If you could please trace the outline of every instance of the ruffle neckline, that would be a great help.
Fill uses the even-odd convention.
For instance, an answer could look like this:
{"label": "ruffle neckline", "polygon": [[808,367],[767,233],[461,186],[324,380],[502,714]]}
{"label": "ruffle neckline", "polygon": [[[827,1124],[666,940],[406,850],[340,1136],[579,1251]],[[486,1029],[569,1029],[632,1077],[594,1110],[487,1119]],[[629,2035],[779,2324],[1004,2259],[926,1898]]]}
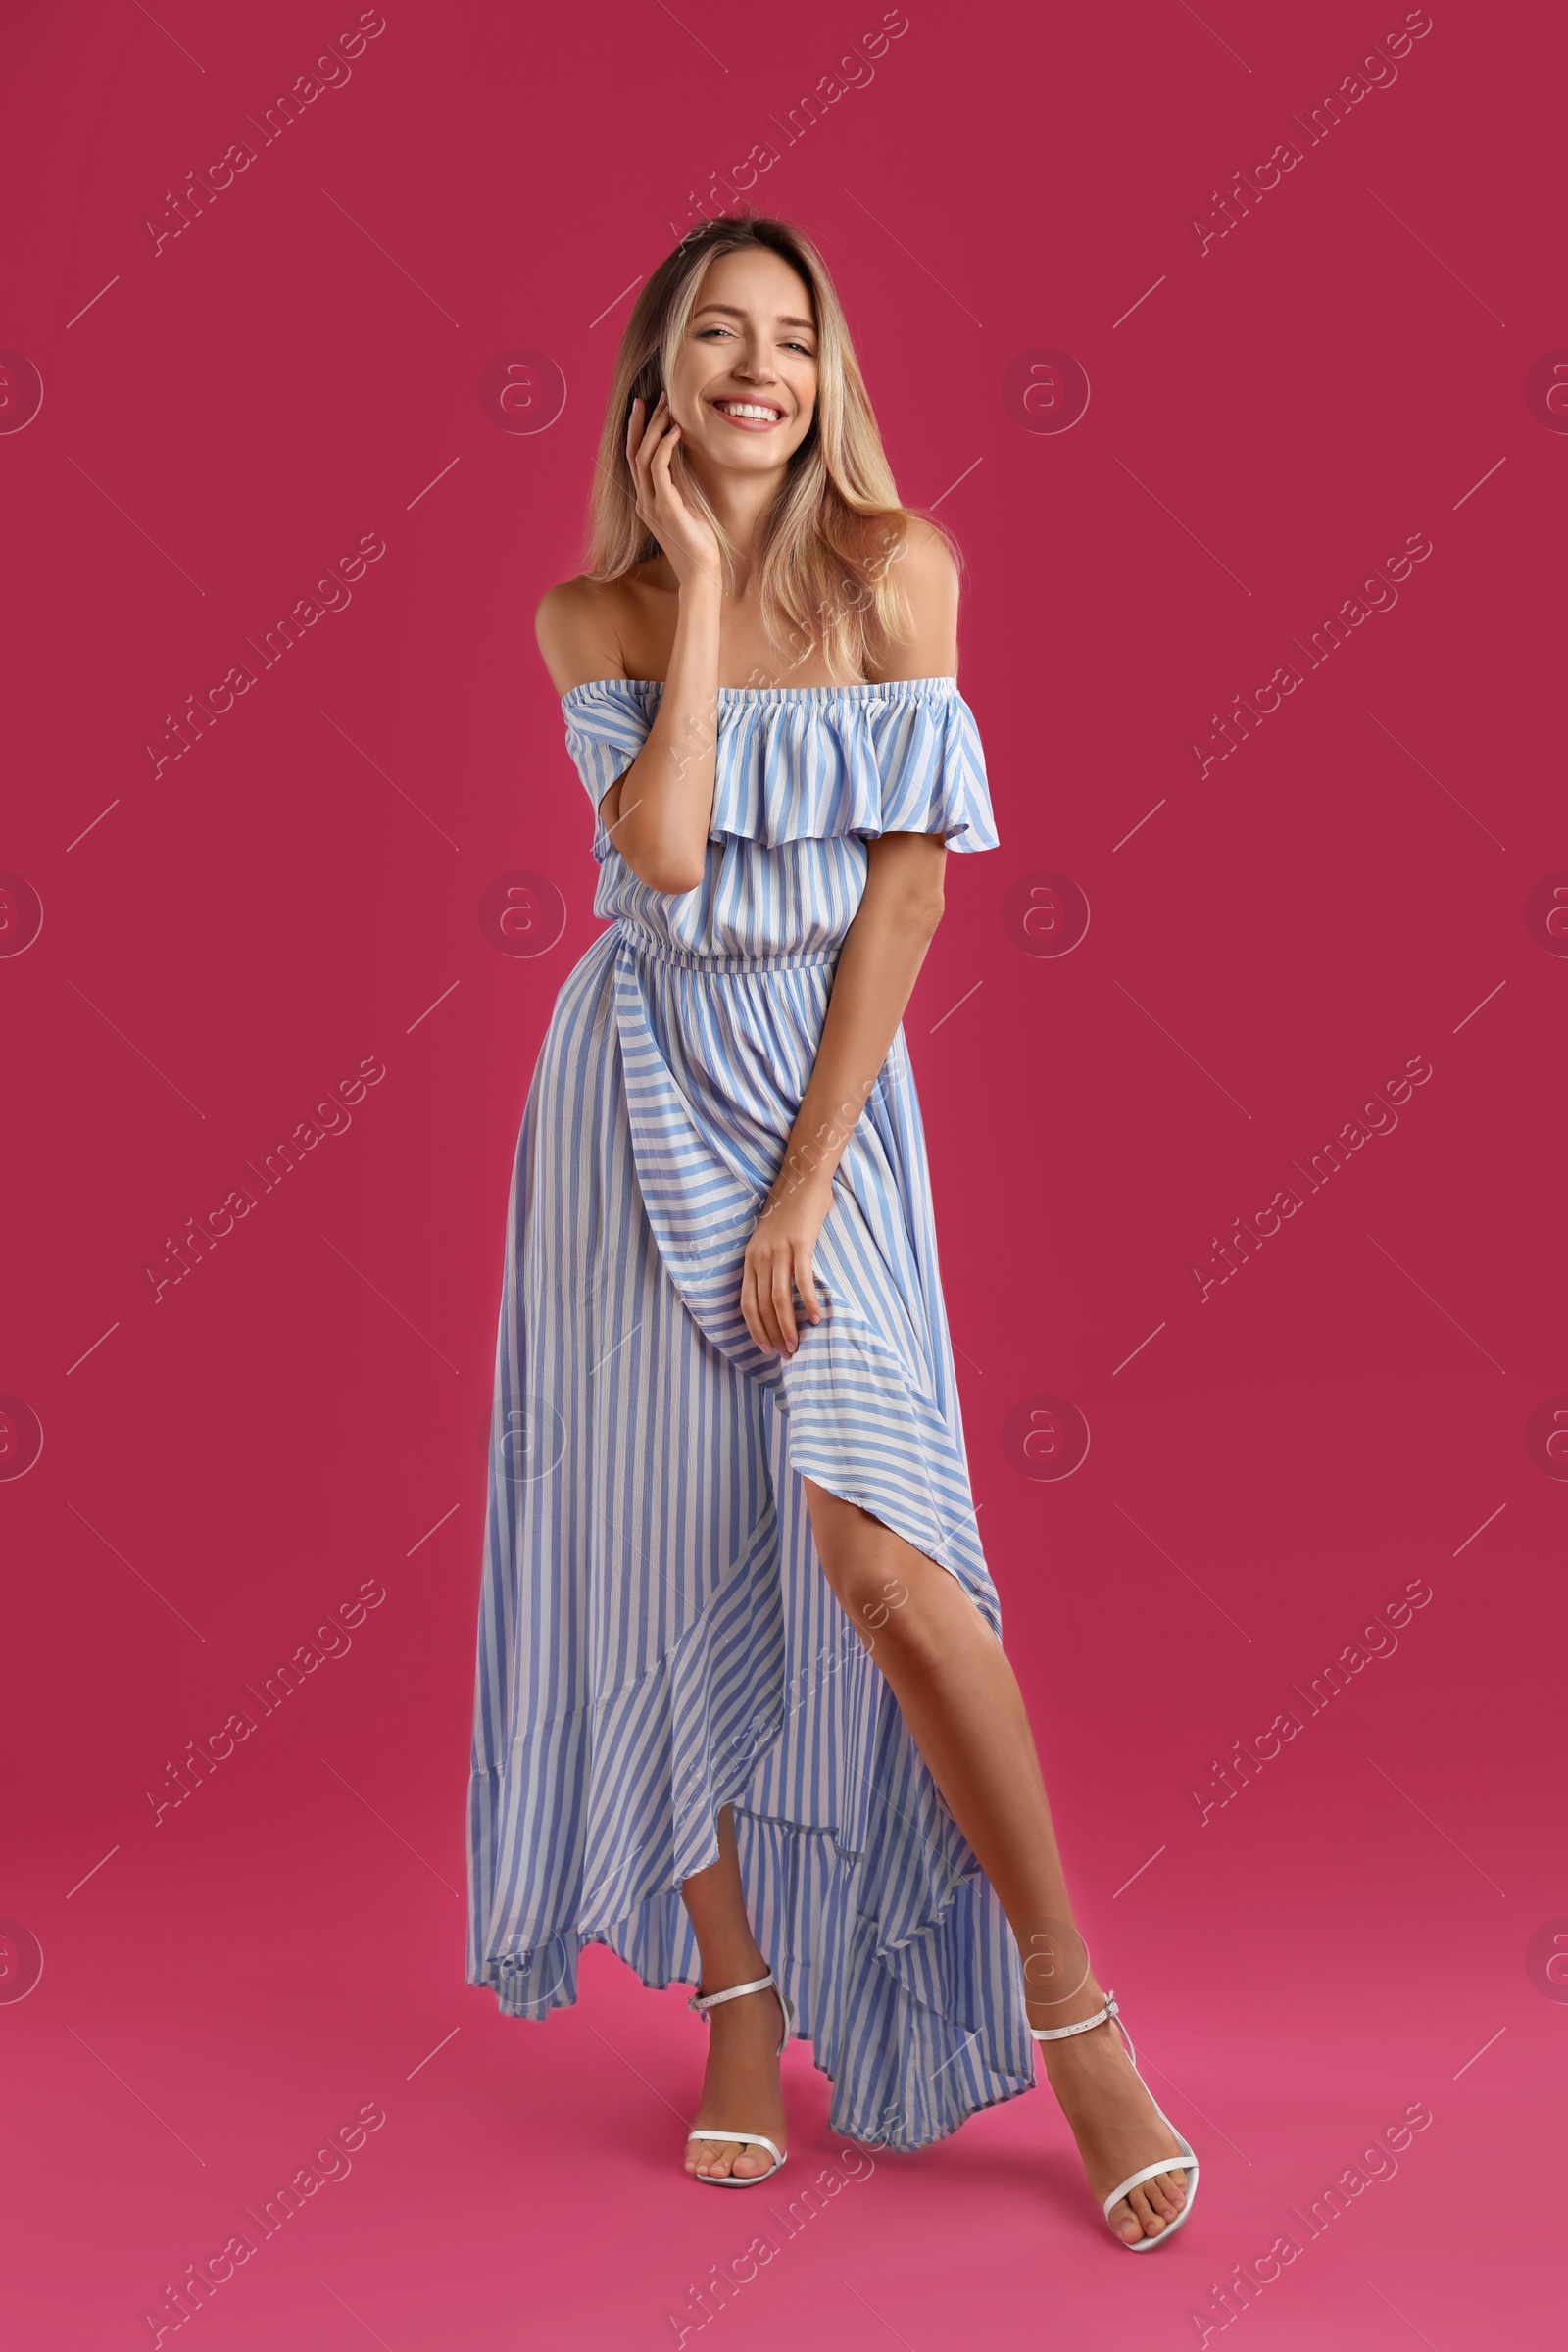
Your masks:
{"label": "ruffle neckline", "polygon": [[[718,689],[719,726],[710,841],[745,840],[762,847],[853,835],[869,840],[887,831],[941,833],[952,851],[981,851],[998,845],[977,723],[953,675],[841,685]],[[612,678],[585,682],[561,697],[568,746],[596,810],[595,856],[602,862],[613,847],[598,815],[599,803],[643,748],[663,693],[662,681]]]}
{"label": "ruffle neckline", "polygon": [[[956,695],[956,677],[950,675],[935,675],[903,680],[764,688],[720,687],[715,690],[720,704],[774,706],[801,705],[808,708],[822,701],[843,698],[905,700],[942,700]],[[585,682],[560,698],[568,712],[578,699],[630,693],[637,697],[652,695],[657,706],[664,681],[611,677]]]}

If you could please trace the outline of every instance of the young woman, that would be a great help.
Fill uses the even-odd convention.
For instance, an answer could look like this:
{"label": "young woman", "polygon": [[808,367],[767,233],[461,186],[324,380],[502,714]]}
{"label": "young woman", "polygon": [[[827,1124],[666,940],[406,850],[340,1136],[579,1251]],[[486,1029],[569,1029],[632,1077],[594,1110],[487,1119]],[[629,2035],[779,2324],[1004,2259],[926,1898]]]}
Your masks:
{"label": "young woman", "polygon": [[1187,2219],[1198,2164],[1143,2084],[1073,1922],[1040,1771],[977,1531],[938,1268],[924,1137],[901,1018],[942,910],[946,854],[996,847],[979,736],[956,683],[957,573],[944,535],[901,507],[833,285],[808,239],[779,221],[748,216],[703,222],[650,278],[622,338],[599,463],[588,572],[544,596],[536,630],[595,810],[596,912],[612,920],[561,988],[523,1116],[512,1195],[499,1342],[471,1780],[469,1977],[520,2017],[575,2001],[580,1945],[606,1942],[655,1987],[698,1977],[710,2048],[685,2169],[706,2183],[749,2185],[785,2161],[779,2028],[811,2040],[843,2133],[912,2149],[1033,2084],[1032,2033],[1116,2238],[1148,2251]]}

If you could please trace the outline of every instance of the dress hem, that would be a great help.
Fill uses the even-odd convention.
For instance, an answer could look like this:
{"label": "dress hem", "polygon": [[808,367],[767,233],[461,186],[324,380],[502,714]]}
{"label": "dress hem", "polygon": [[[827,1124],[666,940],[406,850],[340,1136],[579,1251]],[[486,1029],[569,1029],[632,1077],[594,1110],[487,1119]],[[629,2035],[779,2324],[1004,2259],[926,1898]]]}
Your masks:
{"label": "dress hem", "polygon": [[[800,1853],[780,1872],[777,1853],[826,1839],[832,1854],[832,1933],[804,1953],[791,1948],[799,1922],[788,1903],[760,1927],[760,1941],[782,1990],[793,1999],[800,2024],[792,2037],[811,2044],[813,2066],[834,2087],[829,2128],[849,2138],[906,2153],[952,2135],[971,2114],[1036,2087],[1020,1996],[988,2022],[961,1960],[978,1933],[997,1930],[1008,1952],[996,1957],[1007,1975],[1011,1940],[989,1884],[977,1870],[952,1877],[936,1909],[906,1941],[884,1946],[878,1922],[858,1912],[854,1880],[863,1858],[840,1847],[834,1833],[755,1814],[732,1798],[743,1879],[769,1865],[793,1884],[808,1866]],[[677,1884],[652,1888],[622,1918],[594,1927],[560,1928],[532,1946],[467,1959],[466,1984],[491,1990],[504,2015],[537,2023],[580,2000],[578,1963],[584,1945],[603,1944],[652,1991],[701,1981],[694,1937]],[[836,1999],[837,1955],[845,1944],[858,1948],[858,1974],[873,1981],[872,2000],[848,2017]],[[927,1997],[945,1986],[955,2009]],[[889,2117],[902,2117],[903,2131],[889,2133]]]}

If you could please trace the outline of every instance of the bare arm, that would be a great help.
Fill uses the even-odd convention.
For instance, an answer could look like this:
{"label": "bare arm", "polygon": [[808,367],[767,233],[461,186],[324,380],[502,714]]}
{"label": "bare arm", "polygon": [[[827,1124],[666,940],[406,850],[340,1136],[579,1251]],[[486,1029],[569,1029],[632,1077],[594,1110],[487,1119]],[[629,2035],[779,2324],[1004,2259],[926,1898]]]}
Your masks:
{"label": "bare arm", "polygon": [[[688,510],[670,476],[670,459],[680,435],[662,397],[644,428],[637,401],[628,427],[627,454],[638,492],[637,513],[658,539],[678,578],[677,619],[667,677],[645,746],[600,802],[600,815],[625,862],[652,889],[671,896],[697,889],[704,875],[714,786],[722,585],[717,543],[710,527]],[[539,648],[561,694],[590,678],[627,674],[613,628],[591,583],[571,582],[548,592],[535,618]]]}
{"label": "bare arm", "polygon": [[893,834],[868,844],[868,876],[861,905],[841,951],[814,1065],[779,1171],[748,1247],[742,1289],[742,1309],[753,1338],[768,1348],[793,1354],[798,1341],[792,1291],[798,1288],[809,1322],[820,1320],[811,1268],[811,1249],[832,1202],[832,1178],[883,1065],[943,910],[942,883],[947,852],[939,837]]}
{"label": "bare arm", "polygon": [[[808,1321],[821,1320],[811,1268],[811,1250],[832,1202],[832,1180],[862,1108],[877,1081],[942,912],[947,849],[940,835],[887,834],[867,844],[867,877],[861,903],[841,949],[816,1057],[776,1177],[746,1250],[741,1301],[748,1328],[760,1346],[792,1355],[799,1342],[793,1294],[798,1289]],[[915,525],[906,559],[905,584],[915,621],[914,636],[901,648],[900,676],[952,676],[956,666],[956,573],[939,535]]]}

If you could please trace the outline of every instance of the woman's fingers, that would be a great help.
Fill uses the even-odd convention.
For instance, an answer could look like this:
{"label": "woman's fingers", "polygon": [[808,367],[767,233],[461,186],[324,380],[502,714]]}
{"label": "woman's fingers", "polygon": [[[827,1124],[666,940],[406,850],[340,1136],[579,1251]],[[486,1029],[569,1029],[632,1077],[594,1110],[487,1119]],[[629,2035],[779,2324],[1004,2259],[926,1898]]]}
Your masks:
{"label": "woman's fingers", "polygon": [[755,1299],[755,1287],[749,1267],[743,1276],[741,1295],[741,1309],[748,1332],[754,1343],[760,1347],[763,1344],[756,1316]]}
{"label": "woman's fingers", "polygon": [[759,1346],[771,1352],[782,1352],[782,1342],[773,1306],[773,1284],[771,1268],[767,1260],[759,1262],[748,1255],[743,1276],[741,1300],[743,1315],[752,1336]]}
{"label": "woman's fingers", "polygon": [[639,484],[643,481],[652,448],[652,437],[657,408],[651,412],[639,395],[633,402],[627,429],[627,458],[635,478]]}
{"label": "woman's fingers", "polygon": [[784,1343],[778,1312],[776,1280],[771,1260],[764,1259],[759,1266],[756,1285],[759,1318],[765,1335],[765,1343],[773,1352],[784,1353]]}
{"label": "woman's fingers", "polygon": [[[651,410],[640,396],[634,399],[627,433],[627,455],[639,495],[639,504],[646,502],[652,506],[652,487],[650,470],[653,459],[670,422],[665,397],[662,394]],[[638,410],[643,412],[639,420]]]}
{"label": "woman's fingers", "polygon": [[775,1265],[771,1273],[770,1295],[774,1318],[786,1352],[793,1353],[798,1344],[798,1337],[794,1311],[792,1279],[789,1262],[787,1257],[783,1262]]}
{"label": "woman's fingers", "polygon": [[748,1261],[743,1278],[741,1301],[743,1316],[750,1334],[756,1344],[766,1351],[776,1351],[776,1343],[767,1330],[760,1304],[760,1287],[755,1267]]}
{"label": "woman's fingers", "polygon": [[780,1244],[780,1253],[746,1258],[740,1299],[743,1317],[754,1342],[770,1351],[792,1355],[798,1348],[801,1337],[794,1299],[798,1288],[806,1320],[814,1323],[822,1318],[808,1252]]}
{"label": "woman's fingers", "polygon": [[681,528],[691,528],[691,517],[673,478],[671,467],[674,453],[682,434],[662,395],[650,418],[634,466],[639,494],[638,503],[640,518],[664,542]]}
{"label": "woman's fingers", "polygon": [[681,437],[679,426],[666,418],[667,428],[662,434],[650,459],[650,474],[656,498],[661,494],[675,511],[682,512],[685,507],[672,477],[671,469],[674,451]]}
{"label": "woman's fingers", "polygon": [[662,393],[639,429],[636,421],[640,401],[633,401],[627,438],[628,463],[633,479],[635,509],[639,521],[658,541],[681,577],[692,564],[717,579],[721,577],[718,541],[710,525],[700,522],[672,473],[674,452],[683,442],[682,430],[672,414],[666,394]]}

